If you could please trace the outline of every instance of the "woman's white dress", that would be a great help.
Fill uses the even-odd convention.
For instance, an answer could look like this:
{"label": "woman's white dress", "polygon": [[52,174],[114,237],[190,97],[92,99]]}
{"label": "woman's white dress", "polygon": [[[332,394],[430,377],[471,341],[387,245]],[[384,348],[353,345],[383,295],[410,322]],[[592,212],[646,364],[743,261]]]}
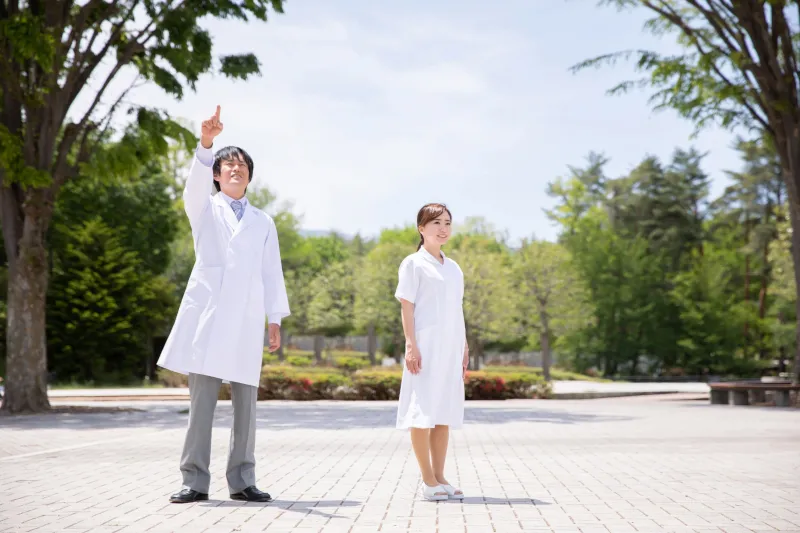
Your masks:
{"label": "woman's white dress", "polygon": [[404,259],[399,268],[399,281],[395,295],[397,299],[404,299],[414,304],[414,316],[415,334],[421,357],[421,371],[414,376],[404,365],[396,423],[397,429],[418,428],[431,428],[437,425],[447,425],[453,428],[459,428],[463,425],[464,402],[464,385],[462,375],[462,366],[465,344],[465,327],[462,304],[464,291],[463,274],[459,266],[445,255],[443,265],[422,247],[420,250]]}

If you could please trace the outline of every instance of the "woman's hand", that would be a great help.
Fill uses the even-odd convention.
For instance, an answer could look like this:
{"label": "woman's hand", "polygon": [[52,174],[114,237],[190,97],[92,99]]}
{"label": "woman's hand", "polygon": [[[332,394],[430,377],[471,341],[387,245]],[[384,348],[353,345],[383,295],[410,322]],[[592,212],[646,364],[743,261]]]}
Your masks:
{"label": "woman's hand", "polygon": [[406,342],[406,348],[405,361],[408,369],[412,374],[416,374],[420,372],[422,367],[421,356],[418,347],[414,344]]}

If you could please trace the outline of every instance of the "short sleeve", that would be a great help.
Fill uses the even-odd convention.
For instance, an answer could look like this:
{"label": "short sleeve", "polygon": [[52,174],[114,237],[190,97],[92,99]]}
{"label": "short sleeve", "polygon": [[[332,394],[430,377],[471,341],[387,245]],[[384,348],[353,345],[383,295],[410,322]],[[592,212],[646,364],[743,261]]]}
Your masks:
{"label": "short sleeve", "polygon": [[398,275],[398,284],[395,296],[398,300],[403,299],[413,303],[415,302],[419,283],[419,281],[413,261],[409,257],[400,264]]}

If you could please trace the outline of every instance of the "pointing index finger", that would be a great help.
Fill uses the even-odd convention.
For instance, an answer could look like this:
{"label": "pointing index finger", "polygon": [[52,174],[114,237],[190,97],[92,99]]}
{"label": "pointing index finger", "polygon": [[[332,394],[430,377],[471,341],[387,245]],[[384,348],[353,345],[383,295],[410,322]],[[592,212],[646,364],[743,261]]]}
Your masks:
{"label": "pointing index finger", "polygon": [[220,118],[220,112],[221,110],[220,105],[217,105],[216,107],[215,118],[218,119]]}

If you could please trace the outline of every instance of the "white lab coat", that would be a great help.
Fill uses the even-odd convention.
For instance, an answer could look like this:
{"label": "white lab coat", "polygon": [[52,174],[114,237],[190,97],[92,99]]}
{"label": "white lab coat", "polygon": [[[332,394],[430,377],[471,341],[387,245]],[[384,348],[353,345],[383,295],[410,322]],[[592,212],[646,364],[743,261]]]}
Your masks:
{"label": "white lab coat", "polygon": [[203,162],[213,160],[212,151],[198,146],[183,193],[184,206],[191,225],[196,259],[171,332],[157,363],[161,367],[184,374],[195,373],[258,387],[263,354],[266,316],[272,324],[290,314],[282,270],[277,232],[272,217],[248,204],[240,222],[228,203],[218,194],[210,195],[213,182],[212,168]]}

